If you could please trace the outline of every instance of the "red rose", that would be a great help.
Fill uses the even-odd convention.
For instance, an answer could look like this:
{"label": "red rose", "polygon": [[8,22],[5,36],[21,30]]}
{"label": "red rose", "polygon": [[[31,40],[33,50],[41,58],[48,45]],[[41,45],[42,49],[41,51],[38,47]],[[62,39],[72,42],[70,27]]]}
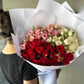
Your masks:
{"label": "red rose", "polygon": [[26,50],[27,54],[31,54],[29,53],[34,51],[30,48],[31,49],[28,49]]}
{"label": "red rose", "polygon": [[30,57],[30,59],[35,59],[35,53],[32,51],[31,51],[28,53]]}
{"label": "red rose", "polygon": [[24,51],[21,51],[21,55],[24,59],[28,60],[29,59],[29,55]]}
{"label": "red rose", "polygon": [[43,43],[43,47],[48,50],[50,50],[52,46],[52,45],[46,42],[47,43]]}
{"label": "red rose", "polygon": [[31,49],[34,49],[36,45],[36,43],[34,42],[32,42],[31,47]]}
{"label": "red rose", "polygon": [[49,43],[46,48],[46,49],[50,50],[52,47],[51,43],[50,45]]}
{"label": "red rose", "polygon": [[37,64],[41,64],[40,60],[34,59],[34,63]]}
{"label": "red rose", "polygon": [[42,41],[38,39],[34,39],[33,41],[34,41],[36,46],[41,46],[42,45]]}
{"label": "red rose", "polygon": [[69,60],[65,59],[63,59],[62,62],[64,65],[68,65],[70,63]]}
{"label": "red rose", "polygon": [[42,53],[43,58],[44,56],[49,54],[49,51],[46,49],[44,49]]}
{"label": "red rose", "polygon": [[52,61],[52,65],[57,66],[60,64],[56,61]]}
{"label": "red rose", "polygon": [[70,61],[71,61],[75,58],[74,57],[72,53],[68,53],[67,55],[67,59]]}
{"label": "red rose", "polygon": [[61,58],[66,59],[70,61],[74,59],[74,57],[72,53],[67,53],[69,54],[63,53],[61,53]]}
{"label": "red rose", "polygon": [[66,59],[67,58],[67,54],[65,53],[61,53],[61,57],[62,59]]}
{"label": "red rose", "polygon": [[59,58],[56,60],[59,62],[61,62],[61,59]]}
{"label": "red rose", "polygon": [[52,54],[50,54],[51,60],[56,61],[57,61],[58,57],[54,54],[50,53]]}
{"label": "red rose", "polygon": [[32,43],[31,41],[28,41],[27,45],[26,43],[27,48],[29,48],[30,50]]}
{"label": "red rose", "polygon": [[55,53],[55,47],[52,47],[50,51],[51,53]]}
{"label": "red rose", "polygon": [[47,66],[50,65],[51,65],[51,59],[50,61],[47,57],[43,57],[42,59],[41,57],[41,62],[42,64]]}
{"label": "red rose", "polygon": [[58,45],[56,48],[57,52],[62,53],[66,52],[65,51],[64,46],[62,45]]}
{"label": "red rose", "polygon": [[37,53],[41,53],[43,51],[44,47],[36,47],[36,51]]}

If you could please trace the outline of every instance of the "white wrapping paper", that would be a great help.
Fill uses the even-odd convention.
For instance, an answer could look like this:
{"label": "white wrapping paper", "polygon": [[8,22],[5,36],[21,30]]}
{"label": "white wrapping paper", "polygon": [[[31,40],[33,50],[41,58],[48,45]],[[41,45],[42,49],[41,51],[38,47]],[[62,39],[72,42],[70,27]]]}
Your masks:
{"label": "white wrapping paper", "polygon": [[[82,14],[81,16],[81,12],[80,14],[75,14],[71,7],[66,3],[68,2],[66,2],[62,4],[60,4],[56,2],[53,0],[40,0],[37,6],[37,9],[15,9],[9,10],[10,14],[13,27],[14,31],[16,35],[16,36],[12,34],[12,36],[16,50],[17,53],[21,58],[20,53],[20,49],[19,42],[21,42],[23,38],[32,27],[36,25],[45,26],[48,24],[57,24],[67,26],[69,28],[73,28],[78,34],[78,35],[80,42],[80,46],[77,50],[75,54],[75,58],[79,57],[84,51],[84,33],[83,35],[84,29],[84,23],[82,19],[81,21]],[[66,66],[43,66],[32,63],[26,60],[26,61],[32,65],[36,68],[37,68],[39,73],[38,73],[40,76],[43,82],[43,84],[56,84],[56,69],[59,69]],[[70,64],[75,61],[73,59]]]}

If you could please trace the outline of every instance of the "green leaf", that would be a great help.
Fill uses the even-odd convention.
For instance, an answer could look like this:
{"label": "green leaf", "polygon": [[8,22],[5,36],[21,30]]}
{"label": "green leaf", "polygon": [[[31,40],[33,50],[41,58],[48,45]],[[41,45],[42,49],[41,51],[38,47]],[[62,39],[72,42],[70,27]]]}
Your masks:
{"label": "green leaf", "polygon": [[35,31],[35,27],[33,27],[34,32]]}

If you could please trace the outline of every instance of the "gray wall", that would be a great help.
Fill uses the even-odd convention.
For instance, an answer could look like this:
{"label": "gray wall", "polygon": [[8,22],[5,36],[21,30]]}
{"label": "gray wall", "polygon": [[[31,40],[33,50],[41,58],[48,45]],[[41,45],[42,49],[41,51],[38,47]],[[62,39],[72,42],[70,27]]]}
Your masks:
{"label": "gray wall", "polygon": [[0,8],[2,8],[3,4],[2,5],[2,0],[0,0]]}

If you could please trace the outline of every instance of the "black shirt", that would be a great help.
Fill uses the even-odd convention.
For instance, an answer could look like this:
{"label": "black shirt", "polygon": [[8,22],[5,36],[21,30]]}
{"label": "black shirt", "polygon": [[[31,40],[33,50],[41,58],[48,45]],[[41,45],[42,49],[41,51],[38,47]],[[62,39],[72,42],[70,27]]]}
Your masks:
{"label": "black shirt", "polygon": [[4,74],[6,78],[10,84],[23,84],[23,80],[28,80],[26,81],[31,80],[37,77],[37,72],[36,68],[35,68],[31,65],[22,59],[18,56],[16,55],[18,54],[13,54],[9,55],[11,54],[7,55],[2,53],[0,55],[0,64],[2,71]]}

